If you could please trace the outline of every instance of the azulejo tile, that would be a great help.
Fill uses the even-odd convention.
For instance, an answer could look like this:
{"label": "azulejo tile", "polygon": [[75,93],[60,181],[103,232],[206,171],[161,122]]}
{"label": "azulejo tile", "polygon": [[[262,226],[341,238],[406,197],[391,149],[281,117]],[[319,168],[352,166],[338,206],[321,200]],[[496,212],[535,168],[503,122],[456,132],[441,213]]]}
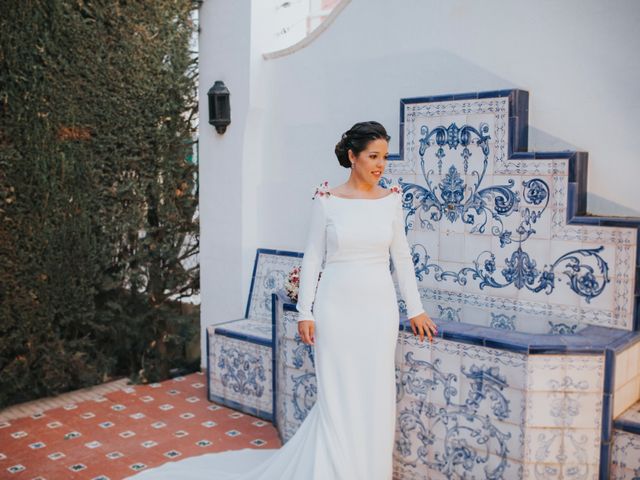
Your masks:
{"label": "azulejo tile", "polygon": [[282,348],[280,351],[284,361],[285,366],[291,368],[300,369],[304,371],[314,371],[315,351],[313,346],[305,344],[298,337],[297,341],[285,339],[281,344]]}
{"label": "azulejo tile", "polygon": [[217,336],[210,360],[210,396],[220,402],[231,402],[235,405],[241,405],[253,411],[258,409],[269,414],[272,410],[272,371],[271,348],[224,336]]}
{"label": "azulejo tile", "polygon": [[[568,185],[568,161],[565,155],[538,155],[527,160],[508,160],[505,151],[510,135],[505,113],[499,110],[489,111],[487,105],[497,103],[480,99],[468,99],[463,108],[453,100],[418,100],[406,104],[402,143],[405,157],[403,167],[389,172],[389,181],[398,183],[402,189],[412,250],[420,258],[416,265],[421,284],[433,288],[438,284],[445,290],[457,292],[473,283],[481,284],[486,290],[478,295],[500,294],[520,302],[538,299],[554,306],[579,306],[581,301],[598,304],[585,311],[578,310],[579,322],[595,321],[600,324],[630,328],[631,309],[620,311],[616,321],[607,278],[614,278],[625,266],[610,254],[621,244],[632,246],[629,239],[637,237],[632,228],[614,228],[566,225],[567,196],[575,184]],[[478,247],[475,259],[466,244],[477,233],[488,235],[495,241],[489,252],[495,262],[478,261],[486,249]],[[452,261],[454,251],[464,252],[464,263],[460,265]],[[440,236],[438,241],[428,240],[426,234]],[[451,237],[451,233],[463,233],[461,238]]]}
{"label": "azulejo tile", "polygon": [[292,395],[284,395],[284,411],[286,423],[294,429],[294,431],[297,430],[308,414],[315,403],[315,398],[298,396]]}
{"label": "azulejo tile", "polygon": [[394,454],[395,470],[403,478],[519,478],[515,475],[521,474],[521,464],[508,458],[506,454],[506,449],[501,449],[497,438],[489,438],[487,443],[479,444],[480,439],[467,435],[468,430],[460,429],[467,436],[463,437],[455,434],[444,437],[434,436],[424,437],[417,425],[414,434],[418,440],[417,443],[411,439],[397,436]]}
{"label": "azulejo tile", "polygon": [[529,392],[527,396],[526,421],[527,427],[563,427],[565,420],[563,415],[564,403],[564,393],[560,392],[545,391],[543,392]]}
{"label": "azulejo tile", "polygon": [[560,480],[562,477],[562,465],[557,463],[540,463],[542,462],[530,463],[526,462],[523,466],[523,479],[528,480]]}
{"label": "azulejo tile", "polygon": [[223,331],[223,335],[233,335],[253,337],[257,339],[260,339],[266,342],[270,342],[272,338],[272,328],[271,324],[261,320],[245,319],[227,323],[218,327],[218,332]]}
{"label": "azulejo tile", "polygon": [[[590,467],[584,475],[592,474],[598,470],[600,451],[600,429],[567,429],[563,430],[563,447],[566,458],[566,463],[573,467],[577,464],[582,464]],[[576,470],[583,472],[585,470]]]}
{"label": "azulejo tile", "polygon": [[528,358],[527,367],[527,389],[533,391],[564,391],[587,392],[602,392],[603,384],[604,360],[603,355],[578,355],[570,356],[548,355],[533,355]]}
{"label": "azulejo tile", "polygon": [[636,480],[640,474],[637,470],[633,470],[619,467],[614,465],[611,470],[611,480]]}
{"label": "azulejo tile", "polygon": [[524,457],[525,437],[525,427],[523,423],[517,424],[499,421],[495,421],[493,424],[497,430],[509,440],[505,444],[506,448],[505,452],[506,456],[510,461],[523,462]]}
{"label": "azulejo tile", "polygon": [[603,391],[604,373],[604,355],[571,355],[563,356],[565,367],[565,380],[561,386],[565,391],[586,392],[584,391],[601,393]]}
{"label": "azulejo tile", "polygon": [[612,462],[612,466],[618,470],[634,472],[636,476],[640,475],[640,436],[627,432],[616,430],[613,435]]}
{"label": "azulejo tile", "polygon": [[586,392],[582,393],[545,391],[547,392],[530,392],[527,397],[526,426],[543,427],[599,429],[601,424],[602,408],[602,394]]}
{"label": "azulejo tile", "polygon": [[286,310],[283,314],[280,326],[282,327],[282,331],[280,335],[288,339],[294,340],[299,337],[297,323],[298,313]]}
{"label": "azulejo tile", "polygon": [[527,355],[509,351],[483,347],[472,345],[461,345],[462,366],[482,365],[484,370],[489,373],[495,372],[498,381],[502,384],[504,388],[509,388],[521,390],[525,389],[526,367]]}
{"label": "azulejo tile", "polygon": [[[526,406],[526,393],[521,390],[506,388],[502,389],[485,377],[481,384],[484,392],[480,392],[481,397],[480,401],[473,399],[478,395],[476,386],[469,390],[465,402],[470,403],[475,401],[477,405],[477,414],[485,416],[495,421],[499,420],[519,425],[524,423]],[[463,380],[463,390],[465,390],[465,385]]]}
{"label": "azulejo tile", "polygon": [[295,266],[299,266],[301,262],[301,258],[297,256],[275,254],[271,253],[259,252],[256,261],[256,269],[248,314],[248,318],[264,321],[271,324],[271,294],[283,288],[289,273]]}
{"label": "azulejo tile", "polygon": [[[515,442],[516,450],[521,450],[522,438],[521,427],[511,423],[507,429],[504,423],[497,421],[508,417],[509,391],[503,392],[504,382],[491,369],[471,368],[463,372],[459,366],[457,372],[441,369],[442,352],[450,354],[456,352],[455,342],[447,342],[441,350],[434,346],[433,362],[414,363],[412,355],[406,356],[407,363],[401,365],[403,395],[398,400],[398,419],[396,435],[396,458],[406,466],[415,464],[418,460],[415,456],[418,448],[433,453],[433,461],[423,458],[419,460],[429,466],[429,473],[448,463],[449,459],[462,454],[455,445],[477,444],[478,451],[469,455],[477,459],[492,471],[498,472],[508,467],[509,444]],[[497,460],[494,466],[487,464],[488,454]],[[445,438],[453,444],[447,447],[442,447],[446,442],[436,440]],[[463,384],[458,384],[460,376],[469,380]],[[521,397],[523,392],[514,391]],[[475,462],[470,458],[469,465]],[[510,438],[517,433],[517,438]],[[453,474],[445,469],[446,474]]]}

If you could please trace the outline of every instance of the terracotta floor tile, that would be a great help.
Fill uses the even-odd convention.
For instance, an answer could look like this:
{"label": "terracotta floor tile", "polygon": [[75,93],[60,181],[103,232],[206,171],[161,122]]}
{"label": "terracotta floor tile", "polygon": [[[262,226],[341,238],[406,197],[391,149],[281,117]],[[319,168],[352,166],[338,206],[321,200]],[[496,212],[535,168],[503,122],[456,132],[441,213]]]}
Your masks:
{"label": "terracotta floor tile", "polygon": [[[279,448],[281,443],[272,424],[256,417],[221,406],[215,410],[208,409],[213,405],[206,397],[206,376],[196,373],[177,380],[169,380],[156,385],[136,385],[104,394],[104,401],[87,400],[46,410],[34,418],[27,416],[0,425],[0,478],[31,479],[40,475],[50,480],[65,479],[90,479],[105,474],[112,480],[124,478],[135,472],[129,466],[140,462],[150,468],[169,462],[207,453],[243,448]],[[7,468],[22,464],[26,470],[10,474]],[[65,438],[70,432],[77,432],[80,436],[73,438]],[[26,435],[15,438],[10,434],[23,431]],[[179,452],[177,457],[166,456],[166,452]],[[225,435],[229,431],[238,431],[236,436]],[[257,439],[264,443],[257,445],[249,443]],[[124,432],[134,432],[132,436],[120,436]],[[170,409],[161,409],[161,405],[172,405]],[[68,468],[77,465],[76,473]]]}

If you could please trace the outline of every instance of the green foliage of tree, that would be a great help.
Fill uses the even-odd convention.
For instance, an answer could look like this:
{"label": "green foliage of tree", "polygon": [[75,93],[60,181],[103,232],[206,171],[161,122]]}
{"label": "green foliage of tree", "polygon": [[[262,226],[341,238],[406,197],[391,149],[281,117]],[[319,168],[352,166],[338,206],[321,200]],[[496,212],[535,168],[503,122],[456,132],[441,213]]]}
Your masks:
{"label": "green foliage of tree", "polygon": [[184,347],[197,333],[193,315],[183,313],[180,300],[199,292],[197,197],[197,166],[189,160],[193,152],[197,110],[197,59],[189,47],[195,27],[192,13],[199,3],[194,0],[155,0],[149,3],[120,0],[2,0],[0,20],[0,406],[101,382],[122,374],[143,382],[166,378],[171,368],[185,366]]}

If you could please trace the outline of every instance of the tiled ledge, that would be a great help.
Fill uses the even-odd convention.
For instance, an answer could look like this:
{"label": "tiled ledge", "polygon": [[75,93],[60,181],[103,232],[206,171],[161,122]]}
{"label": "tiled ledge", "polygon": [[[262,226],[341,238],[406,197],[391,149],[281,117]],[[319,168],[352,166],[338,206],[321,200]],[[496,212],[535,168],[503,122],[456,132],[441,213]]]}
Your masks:
{"label": "tiled ledge", "polygon": [[[533,334],[473,325],[461,322],[456,322],[434,319],[439,327],[437,337],[464,343],[528,354],[601,354],[608,350],[615,351],[620,348],[625,347],[640,341],[640,332],[588,325],[574,334],[567,335],[557,334]],[[407,318],[401,316],[400,327],[401,331],[413,333]],[[295,304],[285,302],[283,306],[285,310],[296,311]]]}
{"label": "tiled ledge", "polygon": [[0,422],[4,422],[21,418],[40,413],[46,410],[65,406],[72,403],[76,404],[88,400],[95,400],[100,398],[107,393],[127,388],[129,380],[124,378],[110,382],[69,392],[54,396],[14,405],[0,411]]}
{"label": "tiled ledge", "polygon": [[[535,334],[506,330],[501,330],[489,327],[471,325],[466,323],[447,321],[435,319],[439,327],[437,336],[446,339],[471,344],[529,354],[571,354],[584,353],[600,354],[610,349],[615,351],[619,348],[628,346],[640,340],[640,332],[634,332],[618,329],[588,325],[574,334]],[[401,330],[412,332],[408,319],[401,318]]]}
{"label": "tiled ledge", "polygon": [[636,435],[640,435],[640,401],[639,401],[626,410],[618,419],[614,420],[613,426],[615,429],[625,431]]}
{"label": "tiled ledge", "polygon": [[[264,321],[247,319],[243,319],[236,321],[214,326],[213,331],[216,335],[220,335],[269,347],[273,346],[272,345],[273,330],[272,325]],[[264,326],[266,328],[259,328]]]}

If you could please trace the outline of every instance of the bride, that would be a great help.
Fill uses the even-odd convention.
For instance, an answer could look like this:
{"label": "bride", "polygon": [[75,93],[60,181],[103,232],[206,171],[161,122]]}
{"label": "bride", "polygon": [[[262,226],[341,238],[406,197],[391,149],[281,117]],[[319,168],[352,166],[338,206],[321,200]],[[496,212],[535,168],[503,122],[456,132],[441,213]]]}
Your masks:
{"label": "bride", "polygon": [[389,261],[392,261],[414,334],[432,341],[437,327],[424,311],[417,287],[415,273],[405,232],[401,195],[397,189],[386,189],[379,186],[387,161],[389,136],[381,123],[371,121],[357,123],[342,136],[335,149],[339,164],[351,170],[348,181],[330,190],[326,182],[316,189],[312,206],[309,233],[302,261],[297,305],[299,334],[304,343],[314,345],[317,386],[317,400],[296,432],[280,449],[246,449],[207,454],[163,465],[135,475],[135,480],[151,479],[270,480],[388,480],[392,479],[393,447],[395,427],[395,349],[398,336],[399,312]]}

